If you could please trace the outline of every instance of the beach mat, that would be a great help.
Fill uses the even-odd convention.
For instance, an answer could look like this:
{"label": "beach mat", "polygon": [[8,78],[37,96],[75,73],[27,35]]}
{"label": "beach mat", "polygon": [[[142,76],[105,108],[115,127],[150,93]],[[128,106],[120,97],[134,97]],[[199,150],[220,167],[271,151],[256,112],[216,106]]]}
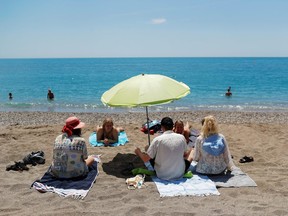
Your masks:
{"label": "beach mat", "polygon": [[[228,172],[224,174],[218,175],[209,176],[195,173],[196,163],[193,161],[189,169],[189,170],[193,172],[193,177],[189,179],[183,178],[176,180],[168,180],[170,181],[160,179],[155,176],[152,176],[152,179],[156,186],[161,197],[182,196],[201,196],[216,195],[220,195],[219,191],[216,189],[222,187],[222,188],[237,187],[255,187],[258,185],[252,179],[239,168],[237,168],[231,172]],[[145,163],[148,170],[154,170],[150,163],[149,162]]]}
{"label": "beach mat", "polygon": [[34,181],[31,186],[32,187],[40,192],[50,192],[55,193],[62,197],[71,197],[75,199],[84,199],[87,195],[89,191],[92,187],[98,175],[98,166],[97,168],[98,163],[94,162],[89,168],[89,172],[86,177],[82,177],[71,179],[58,179],[54,177],[47,171],[41,179],[39,180]]}
{"label": "beach mat", "polygon": [[[121,131],[118,136],[118,142],[110,145],[108,145],[112,147],[124,145],[128,142],[129,142],[127,135],[125,131]],[[90,134],[89,138],[89,142],[91,146],[96,147],[104,146],[104,144],[102,143],[97,142],[96,139],[97,141],[97,136],[96,132],[94,132]]]}
{"label": "beach mat", "polygon": [[164,197],[185,196],[203,196],[216,195],[220,195],[220,194],[215,185],[213,181],[212,181],[206,176],[199,175],[195,174],[194,173],[192,178],[183,178],[175,180],[163,180],[153,176],[152,177],[153,182],[155,183],[157,188],[160,195],[160,197]]}
{"label": "beach mat", "polygon": [[[174,180],[166,180],[160,179],[156,176],[152,176],[152,179],[156,186],[160,195],[160,197],[164,197],[185,196],[203,196],[216,195],[220,195],[220,194],[215,185],[213,181],[212,181],[206,176],[199,175],[195,174],[194,173],[192,178],[182,178]],[[145,165],[146,166],[148,170],[154,170],[150,163],[151,162],[146,162]]]}
{"label": "beach mat", "polygon": [[[237,187],[256,187],[257,185],[254,180],[250,178],[247,174],[243,172],[240,168],[236,167],[232,172],[228,171],[225,173],[217,175],[208,175],[208,178],[213,181],[217,188],[224,187],[222,188]],[[190,170],[194,173],[192,174],[197,174],[196,171],[196,162],[192,161],[191,165],[189,169]]]}
{"label": "beach mat", "polygon": [[253,179],[252,179],[240,169],[239,168],[232,171],[233,172],[228,172],[224,174],[220,175],[208,176],[215,184],[217,188],[224,187],[224,188],[235,187],[257,187],[257,185]]}

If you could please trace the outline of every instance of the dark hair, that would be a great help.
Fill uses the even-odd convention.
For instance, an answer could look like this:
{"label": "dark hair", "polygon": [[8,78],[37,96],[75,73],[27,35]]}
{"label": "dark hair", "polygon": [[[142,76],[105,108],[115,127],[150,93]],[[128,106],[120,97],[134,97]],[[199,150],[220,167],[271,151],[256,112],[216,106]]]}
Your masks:
{"label": "dark hair", "polygon": [[73,135],[81,136],[81,128],[76,128],[78,129],[73,129],[72,131]]}
{"label": "dark hair", "polygon": [[174,125],[173,120],[169,117],[164,117],[161,121],[161,126],[165,128],[167,130],[172,130]]}

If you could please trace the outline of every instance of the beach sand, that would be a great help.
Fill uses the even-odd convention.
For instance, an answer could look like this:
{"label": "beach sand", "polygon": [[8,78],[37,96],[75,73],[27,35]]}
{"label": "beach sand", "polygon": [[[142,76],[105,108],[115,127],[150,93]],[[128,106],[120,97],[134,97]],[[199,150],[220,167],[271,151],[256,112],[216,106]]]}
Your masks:
{"label": "beach sand", "polygon": [[[87,141],[88,150],[89,154],[102,154],[102,162],[99,166],[99,175],[95,183],[84,200],[75,200],[71,198],[64,198],[52,193],[41,193],[30,187],[34,180],[41,178],[51,163],[53,145],[55,137],[60,134],[64,121],[74,113],[12,112],[1,112],[0,133],[1,152],[0,163],[0,215],[134,215],[254,215],[288,215],[288,153],[287,148],[288,140],[287,136],[288,132],[287,125],[288,113],[273,113],[201,111],[149,113],[150,119],[160,119],[166,116],[170,116],[175,120],[179,119],[190,122],[195,129],[200,129],[200,122],[203,117],[209,114],[215,115],[219,123],[220,132],[224,134],[227,140],[236,165],[246,173],[257,183],[258,187],[228,188],[219,188],[220,196],[208,196],[198,197],[194,196],[184,197],[160,198],[159,194],[154,183],[147,178],[145,183],[147,187],[129,191],[125,183],[126,176],[121,175],[121,171],[128,163],[133,161],[135,166],[143,166],[139,158],[135,158],[134,150],[137,145],[143,149],[147,142],[147,135],[140,131],[141,126],[146,120],[145,113],[76,113],[75,115],[87,124],[83,131],[83,136]],[[112,117],[116,126],[121,126],[125,128],[130,142],[124,146],[116,147],[91,147],[88,143],[88,138],[90,134],[102,121],[107,116]],[[29,166],[29,171],[18,172],[14,171],[5,171],[6,166],[20,160],[30,152],[44,150],[46,161],[45,165]],[[248,163],[239,163],[239,159],[245,155],[254,157],[254,162]],[[156,136],[152,134],[151,139]]]}

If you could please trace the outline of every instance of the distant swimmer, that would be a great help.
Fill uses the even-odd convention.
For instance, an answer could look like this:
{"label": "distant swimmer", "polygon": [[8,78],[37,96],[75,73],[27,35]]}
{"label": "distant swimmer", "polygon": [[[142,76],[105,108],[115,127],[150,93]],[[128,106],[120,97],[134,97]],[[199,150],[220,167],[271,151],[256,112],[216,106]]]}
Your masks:
{"label": "distant swimmer", "polygon": [[12,93],[9,93],[9,100],[12,100],[13,98]]}
{"label": "distant swimmer", "polygon": [[54,99],[54,93],[50,90],[52,89],[48,89],[47,98],[47,99],[52,100]]}
{"label": "distant swimmer", "polygon": [[226,93],[224,94],[227,96],[232,96],[231,87],[229,86]]}

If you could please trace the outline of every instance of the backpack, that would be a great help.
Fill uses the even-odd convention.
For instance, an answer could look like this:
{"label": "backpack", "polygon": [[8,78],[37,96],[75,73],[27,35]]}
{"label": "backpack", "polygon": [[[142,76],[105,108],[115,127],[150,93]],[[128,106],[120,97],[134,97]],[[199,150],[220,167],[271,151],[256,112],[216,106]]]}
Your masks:
{"label": "backpack", "polygon": [[147,123],[143,124],[141,130],[143,132],[146,134],[148,133],[148,131],[151,133],[149,134],[153,134],[159,131],[161,131],[161,122],[159,120],[155,120],[151,121],[150,119],[149,123],[149,131],[148,129]]}
{"label": "backpack", "polygon": [[32,166],[34,166],[38,164],[45,164],[44,152],[42,151],[36,151],[38,152],[33,152],[24,157],[23,160],[24,164],[32,164]]}

